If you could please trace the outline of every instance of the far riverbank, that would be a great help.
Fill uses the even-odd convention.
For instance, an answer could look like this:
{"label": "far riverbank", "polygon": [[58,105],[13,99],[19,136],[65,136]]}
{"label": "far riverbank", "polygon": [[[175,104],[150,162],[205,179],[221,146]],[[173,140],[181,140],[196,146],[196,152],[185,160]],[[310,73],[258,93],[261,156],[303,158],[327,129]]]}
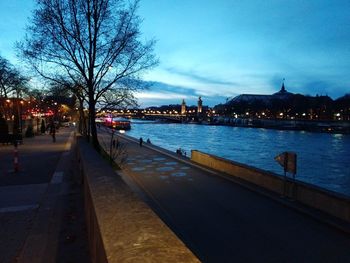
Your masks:
{"label": "far riverbank", "polygon": [[284,130],[306,131],[311,132],[318,132],[340,134],[350,134],[350,121],[331,121],[309,120],[295,120],[273,119],[263,119],[241,118],[216,117],[209,122],[203,122],[203,124],[218,125],[228,126],[243,127],[260,128]]}

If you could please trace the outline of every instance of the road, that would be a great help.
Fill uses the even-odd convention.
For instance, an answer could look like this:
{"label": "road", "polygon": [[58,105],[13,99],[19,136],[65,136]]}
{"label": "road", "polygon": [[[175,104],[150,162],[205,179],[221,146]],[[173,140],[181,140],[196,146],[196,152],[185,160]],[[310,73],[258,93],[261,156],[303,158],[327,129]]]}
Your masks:
{"label": "road", "polygon": [[[53,143],[50,134],[40,135],[30,138],[24,138],[24,144],[18,146],[19,160],[19,171],[15,174],[13,162],[14,150],[14,145],[0,145],[0,263],[15,262],[79,262],[89,262],[87,248],[87,237],[86,239],[83,205],[78,187],[73,187],[72,177],[74,158],[71,149],[74,133],[72,129],[62,127],[56,135],[56,142]],[[66,240],[73,235],[75,240]]]}

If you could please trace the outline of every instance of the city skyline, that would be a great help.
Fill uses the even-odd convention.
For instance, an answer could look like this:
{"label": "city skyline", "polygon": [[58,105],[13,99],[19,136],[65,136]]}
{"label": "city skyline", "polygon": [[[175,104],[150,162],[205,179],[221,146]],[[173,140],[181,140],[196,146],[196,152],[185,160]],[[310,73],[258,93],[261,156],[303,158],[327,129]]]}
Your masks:
{"label": "city skyline", "polygon": [[[160,60],[159,66],[145,75],[143,79],[156,83],[150,89],[136,94],[142,106],[148,106],[179,103],[183,98],[190,104],[194,104],[200,95],[209,106],[225,102],[226,97],[232,97],[242,93],[253,94],[271,94],[279,90],[283,79],[286,78],[286,88],[293,93],[309,94],[313,96],[317,94],[328,95],[335,99],[349,92],[347,74],[350,67],[350,24],[347,20],[350,15],[350,2],[338,0],[336,5],[330,1],[275,1],[271,0],[262,2],[250,1],[241,2],[223,1],[216,3],[209,1],[180,1],[174,2],[155,0],[142,0],[138,14],[144,19],[141,29],[144,38],[149,39],[154,37],[157,41],[155,51]],[[0,43],[0,55],[17,64],[14,47],[14,43],[23,39],[25,23],[35,5],[33,1],[5,0],[1,2]]]}

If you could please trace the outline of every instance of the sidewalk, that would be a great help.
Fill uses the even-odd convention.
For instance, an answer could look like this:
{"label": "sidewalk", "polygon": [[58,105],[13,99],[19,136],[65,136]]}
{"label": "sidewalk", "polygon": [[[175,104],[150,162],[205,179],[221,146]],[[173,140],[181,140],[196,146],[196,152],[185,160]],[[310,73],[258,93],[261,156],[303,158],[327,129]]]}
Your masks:
{"label": "sidewalk", "polygon": [[19,159],[19,172],[15,174],[13,166],[13,145],[0,145],[0,262],[70,262],[61,260],[67,257],[67,245],[75,246],[74,242],[78,243],[83,247],[72,254],[73,259],[77,253],[83,260],[87,258],[86,241],[78,239],[76,235],[71,235],[72,231],[79,232],[79,238],[84,236],[84,232],[81,226],[76,226],[77,222],[84,226],[82,211],[83,207],[81,197],[80,188],[76,186],[74,179],[74,155],[71,150],[74,135],[73,130],[62,127],[56,135],[56,142],[52,143],[52,138],[48,134],[24,139],[23,145],[18,145]]}

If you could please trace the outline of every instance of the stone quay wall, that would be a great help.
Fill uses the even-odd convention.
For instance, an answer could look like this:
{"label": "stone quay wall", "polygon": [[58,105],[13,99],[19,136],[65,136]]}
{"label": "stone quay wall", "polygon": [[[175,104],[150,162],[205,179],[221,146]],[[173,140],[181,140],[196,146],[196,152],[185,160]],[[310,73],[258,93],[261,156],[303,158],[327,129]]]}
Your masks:
{"label": "stone quay wall", "polygon": [[192,150],[191,157],[192,161],[206,167],[222,172],[226,174],[243,180],[278,194],[283,195],[310,207],[315,208],[321,211],[336,217],[347,222],[350,222],[350,198],[340,194],[309,184],[296,180],[294,181],[288,178],[286,179],[283,177],[276,174],[253,167],[205,153],[196,150]]}
{"label": "stone quay wall", "polygon": [[83,184],[84,189],[85,209],[91,262],[107,262],[111,263],[118,262],[200,262],[193,254],[163,222],[159,218],[149,207],[134,194],[121,178],[110,166],[84,139],[78,138],[77,147],[77,153],[79,164],[79,171]]}

